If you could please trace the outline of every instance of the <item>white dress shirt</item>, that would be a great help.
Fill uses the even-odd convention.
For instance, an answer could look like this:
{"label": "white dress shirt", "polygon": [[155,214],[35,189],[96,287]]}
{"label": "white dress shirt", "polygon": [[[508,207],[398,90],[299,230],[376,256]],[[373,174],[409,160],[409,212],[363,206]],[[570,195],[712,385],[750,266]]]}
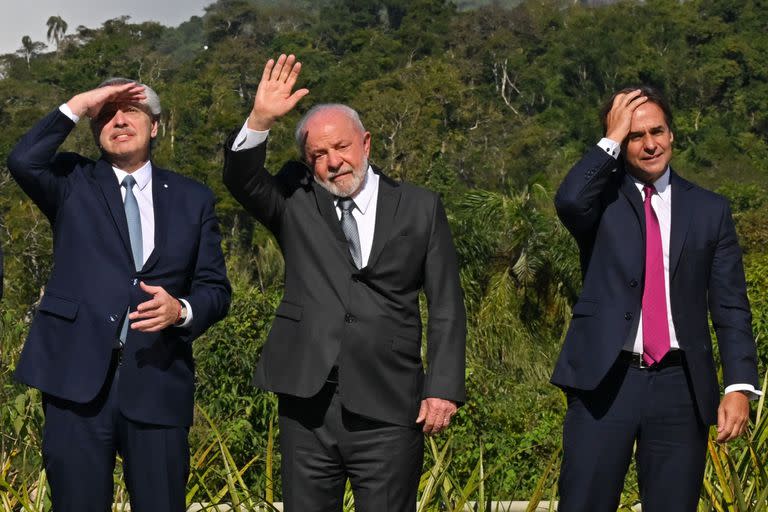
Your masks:
{"label": "white dress shirt", "polygon": [[[361,248],[361,260],[363,268],[367,265],[372,246],[377,206],[379,182],[379,176],[373,172],[372,168],[368,166],[364,182],[361,189],[352,197],[355,206],[352,210],[352,214],[357,224]],[[248,128],[246,120],[234,141],[231,150],[239,151],[253,148],[265,141],[270,131],[259,131]],[[338,204],[338,198],[334,198],[334,204],[337,217],[341,220],[341,210]]]}
{"label": "white dress shirt", "polygon": [[[137,201],[141,218],[143,263],[147,261],[155,246],[155,229],[152,186],[152,168],[151,161],[147,161],[142,167],[131,173],[135,180],[132,190]],[[122,180],[130,173],[113,166],[112,168],[119,186],[123,201],[125,201],[126,189],[122,185]],[[60,106],[59,110],[77,124],[80,118],[72,112],[66,103]],[[187,311],[187,316],[185,320],[180,326],[184,327],[192,321],[192,307],[185,299],[179,299],[184,305]]]}
{"label": "white dress shirt", "polygon": [[[662,243],[667,317],[668,321],[671,349],[680,349],[675,329],[671,309],[669,271],[669,253],[671,226],[672,196],[670,178],[670,169],[668,166],[666,170],[653,184],[657,192],[651,196],[651,205],[659,221]],[[623,349],[638,354],[643,354],[642,310],[633,323]],[[614,158],[618,159],[620,152],[620,144],[608,138],[603,138],[598,142],[598,146]],[[761,395],[763,391],[757,391],[751,384],[733,384],[726,387],[725,393],[736,391],[746,391],[750,393],[750,398],[754,399]],[[644,183],[632,177],[641,196],[644,200],[643,190]]]}

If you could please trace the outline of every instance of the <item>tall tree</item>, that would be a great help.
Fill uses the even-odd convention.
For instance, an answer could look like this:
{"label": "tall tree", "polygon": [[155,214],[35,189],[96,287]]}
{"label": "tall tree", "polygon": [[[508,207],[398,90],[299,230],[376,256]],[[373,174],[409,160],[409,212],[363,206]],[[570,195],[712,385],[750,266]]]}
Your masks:
{"label": "tall tree", "polygon": [[47,40],[50,42],[55,42],[58,51],[60,43],[69,25],[59,16],[50,16],[46,23],[48,28],[47,35]]}
{"label": "tall tree", "polygon": [[43,51],[46,47],[48,46],[41,42],[32,41],[29,35],[25,35],[22,39],[22,46],[16,53],[25,58],[28,69],[30,66],[30,61],[33,56]]}

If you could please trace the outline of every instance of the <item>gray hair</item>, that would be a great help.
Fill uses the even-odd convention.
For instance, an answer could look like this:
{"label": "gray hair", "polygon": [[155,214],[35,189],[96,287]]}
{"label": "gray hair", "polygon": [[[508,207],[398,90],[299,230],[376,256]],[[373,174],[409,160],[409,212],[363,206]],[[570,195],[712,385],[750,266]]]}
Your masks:
{"label": "gray hair", "polygon": [[302,157],[305,158],[306,125],[313,116],[322,112],[333,111],[337,111],[346,116],[362,134],[366,131],[364,126],[357,111],[345,104],[333,103],[326,103],[324,104],[318,104],[309,109],[302,117],[297,124],[295,132],[295,141]]}
{"label": "gray hair", "polygon": [[135,80],[121,77],[112,77],[102,82],[98,87],[99,88],[112,85],[119,85],[131,83],[135,83],[144,87],[144,95],[147,97],[139,103],[144,105],[147,106],[153,118],[159,118],[162,112],[160,100],[156,92],[150,87],[145,84],[142,84]]}

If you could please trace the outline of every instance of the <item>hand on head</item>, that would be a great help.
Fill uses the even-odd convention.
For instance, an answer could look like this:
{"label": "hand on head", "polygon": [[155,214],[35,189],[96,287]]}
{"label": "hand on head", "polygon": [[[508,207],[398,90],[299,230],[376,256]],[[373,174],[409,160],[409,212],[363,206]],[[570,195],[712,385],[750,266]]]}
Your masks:
{"label": "hand on head", "polygon": [[304,88],[293,91],[295,85],[301,69],[301,63],[297,61],[295,56],[282,54],[277,60],[271,59],[266,63],[254,100],[253,108],[248,119],[248,127],[254,130],[269,130],[276,120],[291,111],[300,100],[309,93],[308,89]]}
{"label": "hand on head", "polygon": [[605,137],[621,144],[629,133],[633,114],[638,107],[647,101],[647,97],[641,95],[641,90],[635,90],[630,92],[616,95],[611,108],[606,117],[606,132]]}

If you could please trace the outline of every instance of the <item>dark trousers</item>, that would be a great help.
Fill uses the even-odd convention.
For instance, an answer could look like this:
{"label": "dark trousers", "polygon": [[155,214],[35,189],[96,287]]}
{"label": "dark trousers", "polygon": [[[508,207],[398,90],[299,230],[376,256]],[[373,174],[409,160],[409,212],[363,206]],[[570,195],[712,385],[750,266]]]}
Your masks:
{"label": "dark trousers", "polygon": [[598,388],[593,391],[570,390],[567,394],[568,404],[563,433],[563,459],[559,481],[560,501],[559,512],[616,512],[635,443],[638,478],[643,512],[695,512],[702,484],[705,463],[708,428],[701,422],[696,408],[691,385],[684,365],[655,370],[630,367],[627,363],[617,362]]}
{"label": "dark trousers", "polygon": [[303,398],[281,395],[279,399],[280,448],[282,459],[282,481],[285,512],[340,512],[347,478],[351,481],[356,512],[412,512],[416,510],[416,498],[423,460],[423,434],[419,428],[403,427],[365,418],[343,409],[335,384],[328,382],[318,394],[310,398]]}
{"label": "dark trousers", "polygon": [[153,425],[132,421],[121,414],[118,403],[117,388],[120,371],[116,352],[107,380],[99,395],[91,402],[84,404],[75,403],[48,395],[43,396],[45,419],[43,438],[43,459],[51,489],[54,512],[103,512],[111,510],[113,498],[113,476],[116,454],[122,455],[124,478],[130,497],[132,512],[185,512],[185,487],[189,472],[188,428]]}

